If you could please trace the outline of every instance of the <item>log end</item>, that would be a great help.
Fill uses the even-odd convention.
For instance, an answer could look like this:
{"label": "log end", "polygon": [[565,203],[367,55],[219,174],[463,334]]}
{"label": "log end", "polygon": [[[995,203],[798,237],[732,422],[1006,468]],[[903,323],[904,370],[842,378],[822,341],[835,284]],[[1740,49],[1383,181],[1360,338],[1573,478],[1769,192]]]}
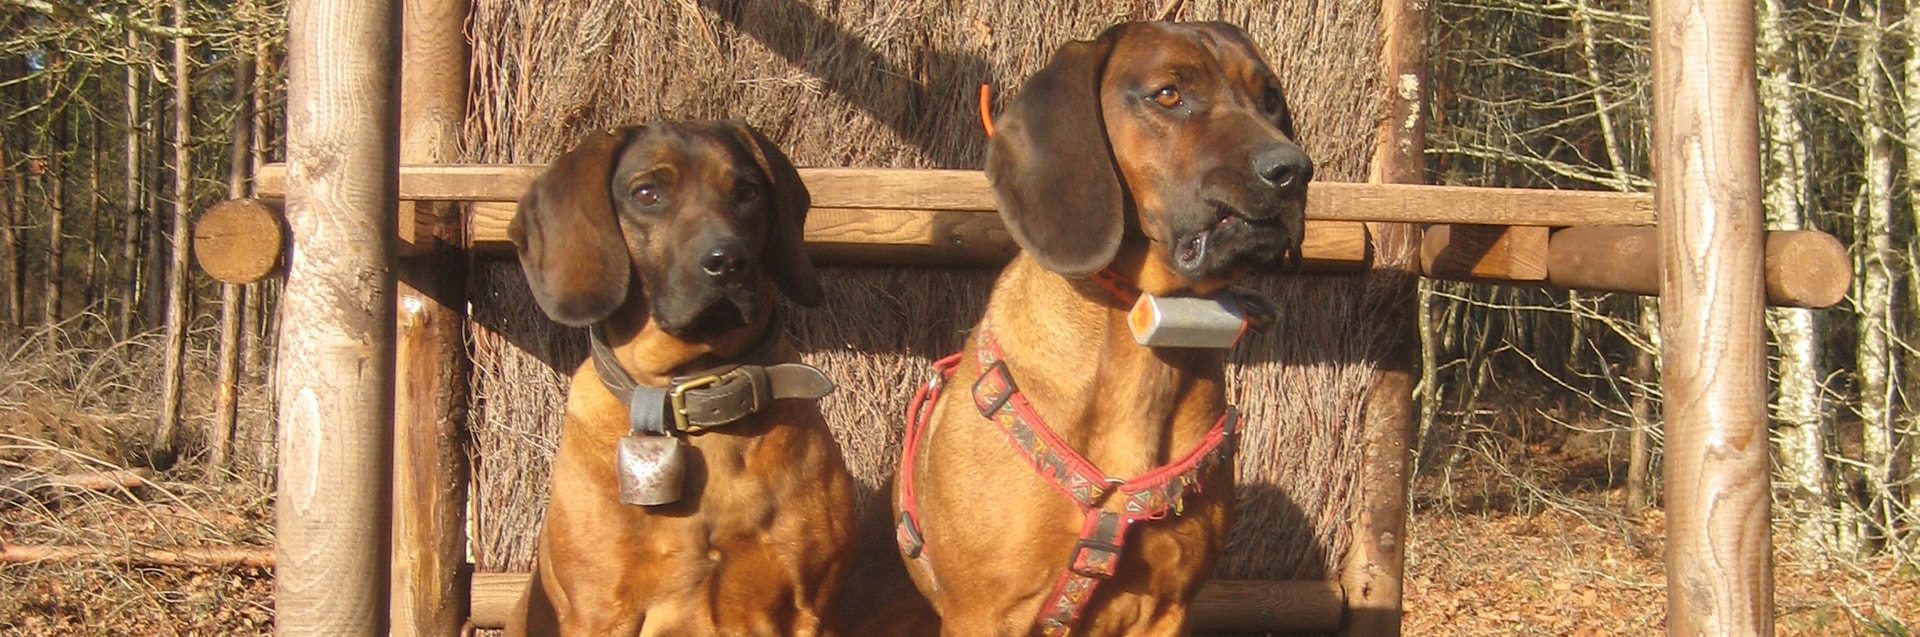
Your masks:
{"label": "log end", "polygon": [[274,274],[282,264],[286,233],[283,216],[277,208],[257,199],[236,199],[221,202],[202,214],[194,226],[193,248],[197,262],[208,275],[224,283],[242,285],[257,282]]}

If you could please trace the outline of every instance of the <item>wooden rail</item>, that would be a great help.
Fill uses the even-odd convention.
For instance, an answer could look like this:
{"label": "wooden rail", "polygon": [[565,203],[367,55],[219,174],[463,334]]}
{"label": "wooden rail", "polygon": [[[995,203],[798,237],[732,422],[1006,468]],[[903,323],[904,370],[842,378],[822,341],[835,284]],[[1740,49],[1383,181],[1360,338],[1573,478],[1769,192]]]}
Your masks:
{"label": "wooden rail", "polygon": [[[1194,603],[1192,629],[1196,634],[1253,634],[1275,632],[1320,634],[1339,631],[1347,597],[1338,581],[1211,581],[1204,586]],[[530,575],[526,573],[473,573],[471,592],[471,623],[476,629],[502,628],[527,586]]]}
{"label": "wooden rail", "polygon": [[[1421,237],[1420,270],[1425,276],[1481,282],[1528,284],[1652,295],[1658,293],[1656,260],[1651,195],[1604,192],[1325,182],[1312,185],[1303,251],[1307,273],[1361,272],[1373,265],[1371,222],[1429,224]],[[998,218],[986,179],[980,171],[846,168],[801,169],[815,202],[805,229],[810,255],[827,264],[994,267],[1004,263],[1019,249]],[[461,246],[492,257],[511,252],[506,232],[518,199],[543,167],[530,165],[467,165],[418,164],[401,166],[400,193],[408,201],[472,201]],[[1773,305],[1820,308],[1837,304],[1851,275],[1844,247],[1824,233],[1804,231],[1790,234],[1767,259],[1768,300]],[[411,206],[402,209],[403,251],[410,254],[430,253],[445,221],[411,216]],[[268,165],[259,172],[257,191],[264,198],[284,197],[287,176],[283,165]]]}
{"label": "wooden rail", "polygon": [[[1309,191],[1307,216],[1310,220],[1543,226],[1650,225],[1655,221],[1652,198],[1648,194],[1450,186],[1315,182]],[[993,212],[994,202],[982,171],[954,170],[850,168],[804,168],[800,170],[817,209],[845,208]],[[402,199],[515,203],[541,170],[540,165],[453,165],[411,164],[400,167],[400,191]],[[287,185],[284,165],[267,165],[258,172],[256,190],[262,198],[282,197]]]}

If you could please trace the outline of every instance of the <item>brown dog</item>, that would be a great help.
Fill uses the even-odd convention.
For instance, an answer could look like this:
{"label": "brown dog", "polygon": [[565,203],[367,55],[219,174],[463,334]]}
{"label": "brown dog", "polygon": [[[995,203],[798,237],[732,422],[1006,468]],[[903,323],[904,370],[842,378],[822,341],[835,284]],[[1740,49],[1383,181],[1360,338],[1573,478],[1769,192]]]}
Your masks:
{"label": "brown dog", "polygon": [[[803,305],[817,305],[823,292],[801,244],[809,197],[794,168],[777,148],[744,123],[655,123],[597,134],[553,162],[523,198],[509,230],[537,302],[552,319],[568,325],[594,327],[595,354],[573,377],[532,583],[510,623],[508,634],[629,635],[811,635],[820,634],[851,543],[852,494],[849,474],[814,399],[833,388],[819,371],[796,363],[797,351],[782,337],[774,290]],[[622,472],[643,473],[667,465],[652,454],[680,445],[685,484],[622,483]],[[635,493],[670,503],[628,505]]]}
{"label": "brown dog", "polygon": [[1212,570],[1234,501],[1231,454],[1237,416],[1224,400],[1224,355],[1220,349],[1150,348],[1137,343],[1128,328],[1128,311],[1141,290],[1157,296],[1214,295],[1244,275],[1297,263],[1311,161],[1295,143],[1290,115],[1272,72],[1240,29],[1226,24],[1131,23],[1114,26],[1092,41],[1068,43],[1027,83],[1000,119],[986,166],[1002,219],[1024,250],[1004,271],[963,353],[941,365],[948,376],[912,414],[897,492],[900,542],[915,581],[940,614],[944,634],[1043,635],[1177,634],[1185,631],[1188,605]]}

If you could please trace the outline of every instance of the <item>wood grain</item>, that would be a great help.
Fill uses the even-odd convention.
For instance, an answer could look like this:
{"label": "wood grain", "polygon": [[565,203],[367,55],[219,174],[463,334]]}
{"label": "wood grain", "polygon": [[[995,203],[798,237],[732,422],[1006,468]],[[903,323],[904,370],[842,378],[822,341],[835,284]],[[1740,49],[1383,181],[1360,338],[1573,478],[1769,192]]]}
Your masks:
{"label": "wood grain", "polygon": [[[1401,295],[1400,303],[1383,303],[1369,320],[1380,325],[1385,335],[1369,355],[1375,370],[1360,420],[1357,452],[1361,455],[1349,517],[1351,538],[1339,576],[1347,596],[1342,635],[1399,636],[1404,616],[1403,597],[1409,483],[1416,413],[1412,397],[1420,377],[1420,335],[1416,314],[1421,232],[1414,219],[1393,218],[1385,212],[1420,213],[1433,201],[1389,200],[1351,202],[1346,210],[1363,211],[1376,222],[1368,226],[1378,250],[1371,284]],[[1423,0],[1384,0],[1381,4],[1383,105],[1370,172],[1371,189],[1362,192],[1417,198],[1450,192],[1419,185],[1425,180],[1427,2]],[[1487,212],[1481,223],[1520,223],[1496,218],[1490,208],[1474,209],[1475,201],[1464,200],[1453,203],[1455,212]],[[1510,193],[1486,193],[1488,202]]]}
{"label": "wood grain", "polygon": [[290,3],[288,44],[287,213],[294,244],[280,306],[282,320],[277,360],[278,466],[276,509],[275,631],[281,635],[378,635],[388,633],[391,458],[394,375],[394,235],[397,195],[394,141],[397,4],[391,0],[307,0]]}
{"label": "wood grain", "polygon": [[1436,225],[1423,231],[1421,250],[1421,271],[1428,277],[1457,280],[1541,281],[1547,278],[1547,268],[1549,229],[1544,227],[1526,226]]}
{"label": "wood grain", "polygon": [[[1382,183],[1315,182],[1310,188],[1307,213],[1308,219],[1379,222],[1557,226],[1592,225],[1651,225],[1654,220],[1652,198],[1647,194]],[[983,173],[978,171],[856,168],[804,168],[799,171],[806,182],[816,208],[857,208],[992,211],[995,206]],[[515,202],[544,167],[536,165],[475,165],[411,164],[401,167],[401,198],[413,200]],[[285,169],[281,165],[264,166],[257,178],[259,197],[273,197],[285,192]]]}
{"label": "wood grain", "polygon": [[1763,239],[1755,64],[1755,4],[1742,0],[1657,0],[1652,4],[1653,76],[1653,151],[1662,249],[1661,326],[1663,408],[1666,431],[1664,459],[1668,630],[1669,635],[1768,635],[1773,634],[1767,410],[1766,346],[1764,326]]}
{"label": "wood grain", "polygon": [[[466,262],[458,203],[439,201],[402,202],[398,233],[405,258],[400,259],[396,314],[393,536],[391,622],[394,637],[458,637],[468,615],[466,518],[470,469],[466,424],[471,361],[466,348]],[[457,160],[468,95],[469,52],[464,30],[471,0],[412,0],[403,3],[403,36],[399,159],[403,162],[441,162]]]}
{"label": "wood grain", "polygon": [[281,264],[286,242],[286,231],[280,203],[253,199],[232,199],[217,204],[200,215],[193,228],[193,251],[196,262],[209,276],[224,283],[243,285],[263,280],[276,272]]}
{"label": "wood grain", "polygon": [[[808,212],[805,234],[810,256],[818,263],[840,265],[887,265],[996,267],[1005,264],[1019,249],[994,211],[816,207]],[[1364,267],[1370,255],[1364,223],[1335,221],[1309,221],[1305,227],[1303,266],[1308,272],[1356,272]],[[468,223],[470,243],[478,254],[501,257],[512,253],[506,230],[516,208],[513,203],[474,203]]]}

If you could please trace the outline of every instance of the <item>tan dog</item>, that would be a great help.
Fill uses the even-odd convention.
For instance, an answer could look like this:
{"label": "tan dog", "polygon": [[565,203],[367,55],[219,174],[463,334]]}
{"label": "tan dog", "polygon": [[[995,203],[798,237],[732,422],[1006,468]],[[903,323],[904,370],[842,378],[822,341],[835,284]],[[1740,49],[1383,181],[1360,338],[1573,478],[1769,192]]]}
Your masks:
{"label": "tan dog", "polygon": [[[536,299],[550,318],[570,326],[593,326],[596,354],[574,374],[531,586],[510,621],[508,635],[812,635],[821,633],[848,554],[853,524],[850,475],[813,399],[833,388],[818,370],[801,365],[777,318],[775,289],[802,305],[817,305],[823,292],[801,244],[809,196],[786,156],[744,123],[657,123],[596,134],[555,161],[525,195],[509,230]],[[624,437],[653,452],[683,444],[684,484],[622,483],[621,472],[659,469],[652,456],[626,455]],[[672,501],[650,506],[623,503],[638,491]]]}
{"label": "tan dog", "polygon": [[913,414],[896,494],[900,541],[914,579],[940,615],[947,635],[1173,635],[1186,631],[1187,608],[1214,566],[1234,501],[1231,449],[1238,418],[1224,400],[1224,350],[1152,348],[1137,344],[1128,327],[1128,309],[1140,291],[1159,296],[1213,295],[1248,273],[1297,264],[1311,161],[1295,143],[1290,115],[1272,72],[1240,29],[1224,24],[1131,23],[1110,28],[1094,41],[1068,43],[1025,86],[999,120],[986,167],[1002,218],[1024,251],[1004,271],[963,353],[941,365],[949,376]]}

